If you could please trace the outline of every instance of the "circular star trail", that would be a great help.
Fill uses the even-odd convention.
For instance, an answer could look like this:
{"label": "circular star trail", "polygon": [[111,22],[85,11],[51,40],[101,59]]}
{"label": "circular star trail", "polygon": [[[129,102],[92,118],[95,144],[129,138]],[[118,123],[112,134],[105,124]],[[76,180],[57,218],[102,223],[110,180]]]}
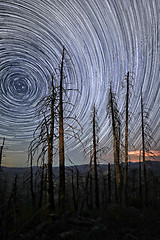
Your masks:
{"label": "circular star trail", "polygon": [[[150,125],[158,150],[159,136],[159,127],[160,111],[159,107],[160,97],[159,65],[160,55],[159,51],[160,47],[159,35],[160,31],[159,0],[141,0],[137,1],[129,0],[103,0],[98,1],[94,0],[44,0],[0,0],[0,138],[5,136],[7,140],[12,142],[17,141],[30,140],[39,120],[35,116],[37,103],[49,92],[49,81],[51,77],[51,73],[55,73],[56,69],[60,63],[62,52],[62,47],[65,46],[67,58],[66,65],[64,72],[66,79],[66,86],[70,88],[79,89],[80,93],[76,91],[70,91],[69,95],[71,102],[76,106],[72,110],[72,115],[76,115],[84,130],[81,140],[86,141],[91,134],[90,121],[91,113],[94,103],[98,111],[98,115],[100,131],[99,135],[102,146],[109,144],[113,140],[109,134],[110,128],[106,110],[108,98],[108,89],[111,81],[113,90],[116,95],[119,108],[122,113],[125,102],[124,90],[121,84],[129,70],[133,77],[132,84],[132,94],[130,98],[129,111],[132,117],[129,124],[132,131],[130,137],[130,141],[138,147],[140,146],[140,88],[142,88],[145,107],[150,110]],[[72,138],[69,143],[70,148],[75,147],[75,142]]]}

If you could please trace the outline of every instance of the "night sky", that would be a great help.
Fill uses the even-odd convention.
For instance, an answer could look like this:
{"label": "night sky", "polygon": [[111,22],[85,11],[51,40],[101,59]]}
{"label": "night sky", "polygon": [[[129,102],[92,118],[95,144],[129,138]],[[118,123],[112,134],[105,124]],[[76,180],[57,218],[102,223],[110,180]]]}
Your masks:
{"label": "night sky", "polygon": [[[129,108],[130,116],[129,127],[130,131],[129,142],[129,152],[137,158],[138,152],[141,146],[140,90],[142,86],[144,109],[149,112],[149,125],[152,131],[151,136],[155,139],[150,148],[158,157],[160,149],[160,136],[159,132],[160,126],[160,32],[160,0],[58,0],[0,0],[0,143],[6,138],[3,161],[3,165],[10,166],[25,166],[27,159],[27,148],[39,120],[36,116],[37,104],[48,92],[51,73],[56,74],[56,69],[60,63],[62,52],[62,47],[65,46],[66,54],[64,73],[65,77],[65,87],[79,89],[79,91],[68,91],[71,102],[75,105],[70,114],[77,117],[83,128],[82,142],[86,145],[91,143],[91,114],[94,103],[98,112],[99,134],[99,148],[107,146],[107,156],[102,156],[107,162],[112,161],[112,137],[110,124],[106,109],[108,100],[108,93],[110,82],[117,99],[119,109],[123,118],[125,102],[125,90],[122,83],[128,71],[133,78]],[[79,164],[83,163],[82,146],[72,138],[66,144],[66,151],[72,150],[70,154],[72,161]],[[122,123],[122,133],[124,133],[124,117]],[[66,104],[65,109],[71,109]]]}

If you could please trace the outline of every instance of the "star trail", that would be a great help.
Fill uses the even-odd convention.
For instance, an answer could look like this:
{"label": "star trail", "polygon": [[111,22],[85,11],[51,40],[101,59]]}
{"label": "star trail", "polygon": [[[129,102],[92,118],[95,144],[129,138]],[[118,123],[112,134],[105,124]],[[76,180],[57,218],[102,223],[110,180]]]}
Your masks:
{"label": "star trail", "polygon": [[[69,97],[75,106],[72,110],[72,115],[76,115],[83,128],[82,142],[86,142],[92,133],[89,125],[91,113],[94,103],[98,111],[100,146],[110,146],[112,142],[109,121],[106,110],[108,98],[108,90],[111,81],[113,90],[116,95],[119,109],[122,114],[125,103],[125,91],[122,87],[122,83],[128,70],[133,78],[129,107],[130,117],[129,127],[130,131],[129,141],[131,150],[138,150],[141,146],[140,91],[142,86],[144,106],[150,114],[149,122],[154,140],[153,150],[160,150],[160,139],[159,135],[160,119],[160,67],[159,63],[160,59],[160,7],[159,0],[97,0],[21,0],[0,0],[0,140],[6,137],[6,143],[12,148],[16,147],[17,151],[21,151],[20,146],[25,145],[27,150],[27,144],[32,138],[32,134],[39,121],[36,117],[36,104],[49,92],[49,81],[52,74],[60,63],[62,52],[62,47],[65,46],[67,59],[64,71],[66,87],[77,89],[80,91],[69,91]],[[69,139],[68,149],[81,150],[80,144],[75,143],[75,139]],[[122,123],[122,133],[125,128]]]}

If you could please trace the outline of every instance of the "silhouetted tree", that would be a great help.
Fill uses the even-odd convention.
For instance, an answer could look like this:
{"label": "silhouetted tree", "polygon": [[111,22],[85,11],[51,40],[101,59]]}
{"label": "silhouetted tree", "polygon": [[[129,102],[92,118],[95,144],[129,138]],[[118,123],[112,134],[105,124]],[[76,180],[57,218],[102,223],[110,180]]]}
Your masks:
{"label": "silhouetted tree", "polygon": [[139,194],[140,200],[142,197],[142,188],[141,175],[141,151],[140,149],[139,156]]}
{"label": "silhouetted tree", "polygon": [[89,167],[90,172],[89,170],[88,182],[86,186],[87,190],[86,188],[87,197],[86,195],[87,206],[89,209],[93,209],[93,173],[94,175],[93,171],[93,167],[92,160],[91,160],[93,157],[92,149],[92,145],[90,145],[90,169]]}
{"label": "silhouetted tree", "polygon": [[141,124],[142,140],[142,153],[143,165],[143,169],[144,185],[144,190],[145,200],[147,200],[147,182],[146,169],[145,154],[145,139],[144,124],[144,114],[143,103],[142,88],[141,89]]}
{"label": "silhouetted tree", "polygon": [[60,91],[59,108],[59,204],[60,208],[64,213],[65,207],[65,164],[64,147],[64,135],[63,118],[63,83],[64,77],[63,73],[64,63],[64,52],[65,50],[63,46],[63,48],[62,57],[60,69]]}
{"label": "silhouetted tree", "polygon": [[109,115],[111,118],[112,125],[112,129],[114,144],[114,163],[115,169],[116,185],[118,201],[120,202],[122,198],[122,180],[120,164],[120,120],[119,113],[115,98],[113,95],[111,87],[111,84],[110,86],[109,94],[108,111]]}
{"label": "silhouetted tree", "polygon": [[[47,130],[47,134],[48,152],[48,164],[47,168],[48,174],[48,185],[49,201],[51,209],[51,210],[55,210],[54,194],[53,185],[53,175],[52,171],[53,159],[53,148],[54,130],[55,112],[55,110],[56,95],[53,79],[52,77],[52,83],[51,87],[52,87],[51,97],[51,101],[50,116],[51,117],[50,122],[50,132],[48,132],[48,128]],[[47,126],[45,127],[47,128]]]}
{"label": "silhouetted tree", "polygon": [[[90,157],[90,161],[89,168],[87,172],[86,178],[85,179],[84,192],[83,197],[81,201],[81,203],[79,207],[79,211],[78,209],[79,215],[83,209],[84,205],[84,204],[87,200],[88,190],[89,180],[92,170],[92,163],[94,155],[94,152],[93,152]],[[92,188],[92,185],[89,187]],[[92,190],[91,191],[92,193]]]}
{"label": "silhouetted tree", "polygon": [[44,183],[44,176],[45,172],[44,174],[45,166],[44,160],[45,156],[46,155],[42,156],[42,162],[41,171],[39,172],[41,172],[40,187],[40,193],[39,204],[39,208],[41,208],[42,207],[43,199]]}
{"label": "silhouetted tree", "polygon": [[[44,157],[44,156],[47,152],[48,161],[47,166],[47,188],[49,200],[49,206],[51,210],[51,212],[55,210],[54,194],[53,187],[53,177],[52,179],[53,174],[52,170],[53,158],[53,149],[54,129],[54,125],[56,110],[56,100],[57,95],[56,90],[54,84],[54,80],[53,75],[50,84],[50,86],[51,92],[41,100],[38,104],[39,108],[40,106],[39,112],[38,112],[40,116],[43,116],[43,119],[35,130],[34,134],[34,138],[31,142],[29,146],[29,157],[33,158],[32,157],[40,146],[42,149],[38,157],[37,161]],[[36,136],[37,131],[38,132],[38,136]]]}
{"label": "silhouetted tree", "polygon": [[98,178],[97,163],[97,143],[96,128],[96,110],[94,105],[93,112],[93,124],[92,122],[93,126],[93,148],[94,152],[93,150],[94,154],[94,169],[95,185],[95,204],[96,208],[99,208],[99,193]]}
{"label": "silhouetted tree", "polygon": [[[67,116],[65,115],[64,117],[64,106],[63,108],[64,103],[67,105],[73,105],[69,100],[68,96],[66,102],[64,99],[64,94],[66,97],[66,93],[69,91],[78,91],[78,89],[66,89],[63,87],[64,83],[65,76],[64,75],[64,65],[67,60],[67,58],[65,62],[65,55],[66,51],[64,47],[63,46],[62,56],[60,66],[60,77],[59,96],[58,112],[59,120],[59,197],[58,195],[59,202],[59,206],[60,214],[65,212],[65,207],[65,159],[64,140],[65,135],[69,134],[68,135],[76,139],[80,142],[79,131],[83,131],[82,127],[81,126],[76,117],[77,116],[70,116],[72,115]],[[68,130],[64,129],[64,119],[68,119],[72,120],[72,124],[67,123],[65,122],[66,127],[67,125]],[[76,122],[76,128],[74,125]]]}
{"label": "silhouetted tree", "polygon": [[5,141],[5,138],[3,138],[3,142],[1,147],[0,148],[0,172],[1,170],[2,158],[4,145]]}
{"label": "silhouetted tree", "polygon": [[126,114],[125,127],[125,162],[124,173],[123,190],[123,203],[126,204],[127,202],[127,183],[128,185],[127,181],[128,167],[128,121],[129,117],[128,113],[129,107],[129,72],[127,73],[126,84],[126,105],[125,110]]}
{"label": "silhouetted tree", "polygon": [[79,190],[80,186],[79,188],[79,182],[80,174],[78,170],[78,168],[76,168],[76,199],[77,205],[77,209],[78,211],[79,203]]}
{"label": "silhouetted tree", "polygon": [[108,201],[110,205],[111,203],[111,167],[109,162],[108,164]]}
{"label": "silhouetted tree", "polygon": [[[79,140],[80,141],[79,135],[79,131],[82,131],[82,128],[75,116],[71,116],[70,112],[64,116],[64,103],[72,106],[73,108],[73,104],[69,101],[69,97],[67,96],[67,92],[71,90],[79,91],[76,89],[68,89],[64,88],[64,82],[63,82],[65,78],[64,73],[64,68],[67,67],[66,63],[68,59],[67,58],[65,62],[65,49],[63,46],[62,56],[59,69],[58,67],[59,74],[57,73],[57,69],[55,69],[55,75],[51,75],[51,81],[49,81],[49,89],[48,93],[38,104],[39,110],[38,112],[42,119],[40,123],[36,129],[34,134],[34,138],[29,147],[29,153],[31,152],[36,153],[37,148],[41,147],[41,151],[38,157],[38,161],[47,153],[48,160],[47,167],[47,187],[49,199],[49,204],[52,212],[55,208],[53,185],[53,174],[52,170],[53,158],[53,153],[57,154],[57,150],[55,142],[59,141],[59,190],[58,194],[59,212],[63,214],[65,210],[65,166],[64,143],[64,133]],[[65,124],[68,128],[64,130],[64,120],[68,119],[72,120],[72,124],[69,124],[66,120]],[[77,123],[78,127],[76,129],[74,126],[75,122]]]}
{"label": "silhouetted tree", "polygon": [[31,152],[30,157],[30,184],[31,194],[33,207],[35,207],[35,197],[34,188],[33,183],[34,185],[33,180],[33,156]]}
{"label": "silhouetted tree", "polygon": [[76,199],[75,191],[74,178],[74,172],[72,168],[72,193],[73,199],[74,209],[77,210],[77,206]]}

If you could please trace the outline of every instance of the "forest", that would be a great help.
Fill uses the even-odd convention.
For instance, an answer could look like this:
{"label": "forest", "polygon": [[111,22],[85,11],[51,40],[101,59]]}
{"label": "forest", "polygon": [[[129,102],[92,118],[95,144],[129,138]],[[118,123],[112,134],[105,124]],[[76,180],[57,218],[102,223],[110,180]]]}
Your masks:
{"label": "forest", "polygon": [[[112,150],[114,163],[102,164],[99,159],[101,154],[105,156],[108,150],[107,146],[99,148],[99,130],[97,109],[95,104],[92,109],[90,126],[91,124],[92,139],[89,139],[89,144],[81,141],[81,135],[83,128],[77,117],[72,115],[72,109],[75,107],[70,100],[68,92],[73,91],[78,92],[79,90],[72,87],[68,89],[65,80],[64,69],[66,65],[65,61],[67,53],[63,46],[61,61],[55,74],[51,74],[50,80],[48,85],[49,89],[48,94],[38,102],[36,114],[40,117],[40,122],[33,134],[33,138],[30,143],[28,149],[28,158],[27,163],[28,167],[15,172],[2,166],[2,160],[5,142],[5,137],[0,150],[0,239],[5,240],[38,239],[36,240],[63,239],[106,239],[110,240],[123,239],[149,239],[160,239],[160,232],[159,228],[160,218],[160,163],[154,159],[154,155],[152,151],[152,142],[154,145],[154,139],[152,139],[152,130],[149,125],[149,112],[145,108],[145,103],[143,99],[143,91],[141,87],[139,99],[140,99],[141,132],[138,133],[141,137],[141,147],[139,150],[139,158],[136,163],[129,162],[129,148],[130,120],[131,116],[129,106],[130,98],[134,81],[134,74],[128,71],[124,77],[123,87],[125,90],[124,117],[122,118],[119,110],[116,96],[113,90],[111,81],[108,91],[108,103],[106,107],[106,118],[109,118],[112,138]],[[71,165],[67,167],[65,163],[67,156],[65,150],[65,145],[68,140],[73,138],[81,145],[89,160],[86,165],[74,165],[74,159],[69,159]],[[59,167],[54,167],[54,161],[58,157]],[[124,136],[122,136],[122,125],[125,126]],[[146,154],[150,154],[150,161],[146,160]]]}

